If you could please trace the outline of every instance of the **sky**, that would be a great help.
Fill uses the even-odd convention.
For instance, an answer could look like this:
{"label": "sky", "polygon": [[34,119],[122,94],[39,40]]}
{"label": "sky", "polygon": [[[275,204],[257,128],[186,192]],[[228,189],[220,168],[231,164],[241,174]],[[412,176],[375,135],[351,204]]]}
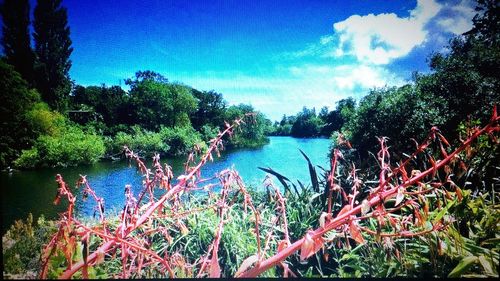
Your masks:
{"label": "sky", "polygon": [[272,120],[280,120],[283,114],[292,115],[301,110],[303,106],[315,107],[317,111],[324,105],[334,110],[336,101],[349,97],[359,99],[375,87],[402,85],[411,81],[412,71],[429,72],[427,60],[432,53],[444,51],[449,39],[470,29],[474,13],[474,3],[465,0],[447,1],[421,0],[416,1],[384,0],[303,1],[283,0],[224,1],[116,0],[83,1],[78,0],[64,0],[63,5],[67,7],[73,45],[71,77],[76,83],[84,86],[101,84],[125,86],[122,79],[131,78],[137,70],[152,70],[160,73],[173,82],[177,81],[200,90],[214,90],[222,94],[229,104],[249,103]]}

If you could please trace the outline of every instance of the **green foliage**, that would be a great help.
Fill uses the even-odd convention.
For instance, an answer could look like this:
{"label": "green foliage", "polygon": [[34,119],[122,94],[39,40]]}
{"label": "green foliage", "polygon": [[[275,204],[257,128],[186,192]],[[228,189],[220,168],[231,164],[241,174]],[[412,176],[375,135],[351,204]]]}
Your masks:
{"label": "green foliage", "polygon": [[291,135],[294,137],[314,137],[319,136],[320,132],[323,122],[320,118],[316,116],[316,113],[314,108],[311,110],[304,107],[302,112],[298,113],[291,129]]}
{"label": "green foliage", "polygon": [[[353,146],[357,148],[363,156],[367,156],[367,151],[376,151],[378,147],[377,137],[384,136],[392,140],[396,150],[401,151],[409,151],[413,146],[412,138],[419,140],[424,139],[430,127],[436,125],[439,127],[443,124],[444,120],[438,109],[429,105],[421,92],[417,91],[413,85],[406,85],[401,87],[395,87],[376,89],[372,90],[369,94],[361,99],[358,106],[342,129],[346,133],[349,135]],[[406,123],[400,120],[408,120]]]}
{"label": "green foliage", "polygon": [[69,76],[69,70],[71,66],[70,56],[73,50],[71,46],[70,31],[68,24],[66,8],[61,6],[61,0],[38,0],[34,12],[34,31],[35,51],[37,59],[35,66],[37,77],[36,85],[43,98],[52,108],[62,112],[67,109],[68,102],[68,98],[71,88],[71,82]]}
{"label": "green foliage", "polygon": [[213,127],[219,127],[223,125],[224,119],[224,114],[227,106],[227,102],[223,98],[222,94],[212,91],[207,92],[205,91],[199,91],[195,89],[192,89],[193,96],[197,99],[198,103],[197,110],[192,114],[191,119],[192,124],[195,129],[199,130],[205,125],[209,125]]}
{"label": "green foliage", "polygon": [[33,134],[29,124],[29,120],[26,120],[26,113],[30,111],[34,105],[40,101],[40,96],[36,91],[28,89],[28,85],[14,69],[14,68],[3,61],[0,61],[0,153],[0,167],[4,167],[10,164],[14,159],[18,157],[20,150],[29,148],[33,142]]}
{"label": "green foliage", "polygon": [[202,140],[206,143],[207,143],[211,140],[216,137],[219,131],[220,130],[216,127],[212,127],[211,125],[207,124],[206,124],[201,127],[200,132],[202,136]]}
{"label": "green foliage", "polygon": [[138,126],[132,126],[132,133],[118,132],[114,138],[107,138],[106,145],[108,153],[113,154],[120,153],[123,149],[124,146],[128,146],[131,150],[138,152],[142,155],[147,156],[157,153],[163,156],[176,156],[185,155],[191,151],[195,145],[199,145],[201,147],[207,147],[202,140],[202,136],[191,127],[179,127],[171,128],[163,127],[157,132],[153,132],[142,129]]}
{"label": "green foliage", "polygon": [[164,143],[161,134],[143,130],[138,126],[132,126],[132,133],[128,134],[124,132],[118,132],[110,142],[108,139],[107,146],[108,146],[107,150],[112,153],[117,153],[123,150],[123,146],[128,146],[130,149],[145,155],[151,155],[156,152],[161,154],[165,154],[170,148],[168,144]]}
{"label": "green foliage", "polygon": [[30,127],[32,131],[36,136],[41,135],[57,136],[61,134],[61,131],[65,125],[66,121],[65,117],[59,113],[55,111],[50,110],[47,104],[42,102],[37,102],[39,103],[34,104],[32,109],[25,113],[27,122]]}
{"label": "green foliage", "polygon": [[5,56],[6,62],[12,65],[15,69],[31,86],[34,85],[34,68],[33,70],[35,56],[33,51],[31,48],[31,40],[29,31],[30,19],[30,5],[28,0],[5,0],[1,6],[0,10],[2,17],[2,34],[3,34],[1,42]]}
{"label": "green foliage", "polygon": [[138,72],[136,76],[135,80],[128,79],[126,83],[132,88],[129,93],[134,114],[132,117],[136,120],[137,124],[146,129],[151,130],[157,130],[163,125],[171,128],[175,127],[190,126],[189,116],[196,110],[197,104],[196,100],[191,93],[190,89],[186,86],[178,84],[169,83],[160,74],[152,73],[148,76]]}
{"label": "green foliage", "polygon": [[119,86],[115,86],[107,87],[106,85],[85,87],[77,85],[73,91],[71,97],[71,103],[74,109],[88,111],[90,115],[96,114],[101,121],[107,126],[102,129],[107,129],[120,124],[132,124],[134,120],[131,120],[131,107],[128,94]]}
{"label": "green foliage", "polygon": [[54,223],[45,220],[43,216],[38,219],[36,225],[33,225],[33,217],[30,213],[25,222],[22,220],[17,220],[4,235],[2,238],[3,272],[5,277],[16,278],[24,278],[29,279],[36,278],[37,272],[41,266],[40,261],[43,247],[49,240],[51,235],[56,229]]}
{"label": "green foliage", "polygon": [[251,105],[241,104],[236,106],[234,105],[229,107],[226,111],[225,116],[225,120],[233,120],[244,117],[245,114],[256,113],[244,118],[245,125],[239,127],[233,135],[228,141],[228,145],[235,148],[248,147],[259,147],[270,142],[266,135],[271,129],[271,121],[265,118],[263,114],[255,111]]}
{"label": "green foliage", "polygon": [[206,144],[202,140],[201,134],[196,131],[191,127],[190,127],[161,128],[159,133],[161,136],[164,142],[169,144],[170,148],[167,152],[167,155],[173,156],[177,156],[186,155],[191,152],[195,145],[197,145],[202,148],[206,148]]}
{"label": "green foliage", "polygon": [[71,125],[66,125],[59,130],[61,130],[59,135],[41,135],[36,141],[33,147],[28,150],[23,150],[21,156],[14,162],[15,166],[22,168],[30,168],[48,166],[48,167],[63,166],[74,166],[80,164],[88,164],[95,163],[104,155],[105,149],[103,138],[97,135],[86,133],[78,127]]}

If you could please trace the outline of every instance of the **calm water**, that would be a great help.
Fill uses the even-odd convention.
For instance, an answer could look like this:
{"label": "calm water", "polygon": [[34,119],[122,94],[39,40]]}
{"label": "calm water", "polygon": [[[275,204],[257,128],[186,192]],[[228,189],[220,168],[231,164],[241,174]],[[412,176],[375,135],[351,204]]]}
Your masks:
{"label": "calm water", "polygon": [[[35,218],[42,214],[51,219],[57,218],[57,213],[65,209],[65,203],[55,207],[52,203],[56,194],[57,186],[55,182],[55,176],[58,172],[70,186],[74,186],[80,174],[86,175],[91,187],[96,191],[97,195],[104,198],[106,210],[121,208],[124,203],[124,184],[131,184],[135,195],[140,192],[142,179],[135,166],[127,161],[118,161],[114,162],[103,162],[90,166],[85,166],[50,169],[42,169],[34,171],[16,171],[11,174],[0,172],[0,186],[2,190],[2,234],[12,224],[15,219],[26,218],[31,211]],[[328,151],[329,139],[300,139],[288,137],[270,137],[270,143],[261,148],[255,149],[243,149],[228,151],[207,164],[202,171],[202,177],[209,177],[222,170],[234,166],[246,184],[259,188],[266,174],[256,167],[270,167],[293,181],[300,180],[304,183],[310,184],[309,174],[306,161],[297,149],[301,148],[316,166],[328,167]],[[80,201],[81,197],[77,195],[78,199],[76,209],[78,215],[92,215],[94,211],[94,201],[90,199],[85,202]],[[166,162],[173,167],[175,177],[183,171],[183,159],[162,159],[162,163]],[[279,182],[275,179],[275,183],[279,186]],[[80,192],[73,189],[75,193]],[[64,198],[61,203],[65,202]]]}

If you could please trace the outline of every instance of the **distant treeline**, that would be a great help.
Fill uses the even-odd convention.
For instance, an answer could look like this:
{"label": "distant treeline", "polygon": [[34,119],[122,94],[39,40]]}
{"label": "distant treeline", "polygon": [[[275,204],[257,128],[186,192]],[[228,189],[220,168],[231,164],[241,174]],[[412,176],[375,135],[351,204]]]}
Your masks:
{"label": "distant treeline", "polygon": [[[269,142],[266,136],[272,123],[250,105],[228,106],[222,95],[213,91],[205,92],[177,83],[172,83],[159,74],[151,71],[138,71],[134,77],[125,81],[131,90],[127,91],[118,86],[79,86],[70,79],[69,72],[72,64],[70,57],[73,50],[66,10],[61,0],[37,0],[34,12],[34,21],[30,19],[29,0],[4,0],[0,8],[2,15],[2,45],[4,52],[0,62],[0,114],[1,118],[0,139],[0,167],[13,166],[21,168],[34,168],[44,166],[58,166],[75,165],[96,162],[104,156],[117,157],[125,145],[147,157],[156,151],[164,155],[175,156],[187,153],[196,145],[202,148],[225,126],[225,119],[229,122],[251,112],[256,113],[225,144],[230,147],[254,147]],[[29,33],[31,22],[34,34]]]}

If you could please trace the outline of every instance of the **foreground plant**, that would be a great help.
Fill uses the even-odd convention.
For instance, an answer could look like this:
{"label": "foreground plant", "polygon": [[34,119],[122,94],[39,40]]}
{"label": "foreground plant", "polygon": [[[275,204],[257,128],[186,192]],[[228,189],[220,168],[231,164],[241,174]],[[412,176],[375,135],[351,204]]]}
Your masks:
{"label": "foreground plant", "polygon": [[[235,170],[223,170],[212,179],[201,179],[201,168],[217,153],[222,149],[222,136],[230,134],[244,120],[238,119],[211,141],[207,151],[199,156],[200,149],[189,155],[184,172],[175,182],[169,165],[162,166],[158,154],[153,159],[153,169],[148,169],[138,155],[126,148],[126,155],[137,163],[139,170],[144,177],[142,192],[136,198],[128,185],[125,189],[126,202],[118,221],[105,218],[103,199],[96,195],[83,175],[77,184],[84,187],[83,194],[96,200],[100,223],[89,226],[75,218],[73,210],[76,199],[61,176],[56,176],[59,186],[55,204],[64,196],[69,202],[68,208],[59,221],[59,229],[45,249],[40,277],[45,278],[59,266],[53,262],[53,257],[63,253],[65,270],[56,276],[63,279],[75,277],[78,272],[84,278],[89,278],[89,271],[103,263],[117,264],[121,267],[120,278],[141,277],[217,277],[233,275],[237,277],[258,277],[271,269],[280,271],[284,277],[297,275],[287,258],[299,251],[302,262],[321,251],[323,260],[328,261],[331,248],[348,249],[355,244],[364,244],[368,235],[385,244],[388,252],[398,251],[392,245],[397,238],[424,237],[430,233],[444,232],[453,220],[446,214],[454,203],[462,199],[462,191],[453,180],[453,169],[466,169],[462,155],[479,136],[486,134],[493,138],[500,129],[496,108],[490,122],[481,129],[477,128],[455,150],[451,150],[447,141],[437,128],[433,128],[428,136],[406,160],[393,167],[385,138],[379,139],[381,149],[377,156],[380,169],[377,182],[361,181],[354,164],[346,180],[351,186],[341,186],[338,166],[343,157],[340,149],[334,150],[323,196],[325,210],[317,213],[317,228],[312,227],[297,240],[293,242],[289,230],[290,224],[286,197],[270,181],[266,180],[271,213],[255,205],[255,200]],[[249,220],[253,224],[248,233],[253,233],[255,242],[254,253],[245,258],[236,271],[223,273],[221,266],[221,245],[226,227],[233,222],[235,209],[241,209],[244,216],[243,221]],[[187,226],[194,226],[189,220],[201,214],[213,214],[217,222],[213,227],[212,242],[207,245],[201,244],[204,252],[193,261],[187,253],[189,249],[187,241],[184,248],[163,246],[155,240],[162,236],[162,243],[170,245],[179,242],[179,237],[174,242],[172,236],[186,237],[191,230]],[[202,191],[209,195],[202,205],[195,206],[186,203],[186,195]],[[439,147],[439,155],[432,155],[430,148],[433,144]],[[161,197],[155,199],[155,192],[157,188],[166,190]],[[319,191],[318,184],[313,182],[315,189]],[[340,143],[349,146],[344,139]]]}

